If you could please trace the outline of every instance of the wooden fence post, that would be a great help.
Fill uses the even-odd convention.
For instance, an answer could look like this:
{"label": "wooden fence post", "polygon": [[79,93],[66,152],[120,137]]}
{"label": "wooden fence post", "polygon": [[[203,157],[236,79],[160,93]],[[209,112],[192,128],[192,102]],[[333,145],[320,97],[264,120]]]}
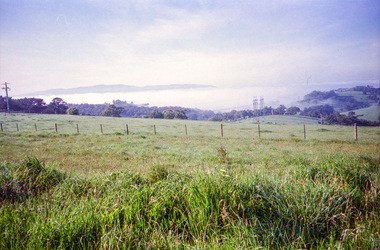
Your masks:
{"label": "wooden fence post", "polygon": [[356,141],[358,140],[358,136],[357,125],[358,124],[354,123],[354,137]]}
{"label": "wooden fence post", "polygon": [[17,131],[18,133],[19,131],[19,127],[18,123],[16,123]]}
{"label": "wooden fence post", "polygon": [[103,128],[101,123],[100,126],[101,132],[103,135]]}
{"label": "wooden fence post", "polygon": [[306,141],[306,125],[304,123],[304,138]]}
{"label": "wooden fence post", "polygon": [[258,132],[259,138],[261,138],[260,125],[259,123],[258,125]]}
{"label": "wooden fence post", "polygon": [[129,135],[129,131],[128,124],[126,124],[126,131],[127,135]]}
{"label": "wooden fence post", "polygon": [[1,123],[0,122],[1,132],[3,132],[3,124]]}
{"label": "wooden fence post", "polygon": [[57,122],[56,124],[55,122],[55,131],[58,132]]}
{"label": "wooden fence post", "polygon": [[79,126],[80,125],[76,124],[77,130],[78,135],[79,133]]}
{"label": "wooden fence post", "polygon": [[185,125],[185,129],[186,137],[188,135],[187,130],[187,125]]}
{"label": "wooden fence post", "polygon": [[156,125],[154,125],[154,133],[156,136]]}
{"label": "wooden fence post", "polygon": [[223,124],[221,124],[221,135],[223,138]]}
{"label": "wooden fence post", "polygon": [[37,125],[35,122],[35,131],[38,132]]}

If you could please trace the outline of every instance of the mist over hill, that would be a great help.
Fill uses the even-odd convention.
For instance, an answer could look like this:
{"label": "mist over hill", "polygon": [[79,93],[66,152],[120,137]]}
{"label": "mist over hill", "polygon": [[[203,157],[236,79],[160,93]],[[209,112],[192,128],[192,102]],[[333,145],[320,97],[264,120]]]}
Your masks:
{"label": "mist over hill", "polygon": [[343,112],[366,108],[373,106],[379,106],[380,102],[380,88],[376,88],[369,86],[357,86],[350,88],[342,88],[329,91],[314,91],[304,96],[303,100],[299,102],[301,106],[307,107],[321,105],[329,105],[333,107],[336,112]]}
{"label": "mist over hill", "polygon": [[[216,121],[238,121],[255,118],[258,121],[257,117],[266,116],[296,116],[311,117],[316,119],[320,119],[321,124],[325,118],[343,119],[345,115],[350,119],[345,125],[359,121],[354,119],[361,119],[376,122],[380,120],[380,88],[369,86],[360,86],[323,91],[315,90],[305,95],[300,101],[289,104],[279,102],[277,103],[263,102],[257,103],[256,107],[251,104],[241,107],[237,107],[224,112],[219,112],[209,109],[189,107],[185,105],[150,105],[146,103],[143,105],[136,104],[132,101],[127,102],[126,99],[113,99],[112,104],[108,102],[98,102],[98,104],[89,104],[83,99],[79,98],[81,102],[71,102],[64,99],[74,92],[81,98],[80,92],[97,91],[125,91],[129,90],[129,92],[140,91],[145,94],[148,91],[162,93],[166,90],[171,91],[178,89],[185,94],[187,94],[186,98],[190,101],[194,101],[200,97],[190,95],[191,89],[199,89],[206,88],[208,100],[213,101],[216,97],[210,94],[218,89],[213,90],[211,85],[197,85],[189,84],[187,85],[165,85],[140,87],[124,85],[113,85],[109,86],[103,85],[62,90],[51,90],[43,93],[54,93],[62,98],[54,98],[52,103],[44,102],[45,98],[37,97],[17,99],[10,98],[10,111],[14,112],[35,113],[54,113],[65,114],[67,109],[76,109],[75,114],[100,116],[108,113],[114,115],[125,117],[136,117],[174,119],[205,120]],[[0,96],[0,110],[7,111],[7,105],[6,98]],[[231,94],[224,104],[228,105],[241,96],[235,95]],[[167,102],[171,104],[173,95],[166,95]],[[152,95],[145,95],[144,100],[149,101]],[[54,111],[56,106],[61,107],[63,111]],[[112,112],[113,107],[119,112]],[[129,96],[124,95],[124,98]]]}
{"label": "mist over hill", "polygon": [[56,95],[68,95],[79,94],[100,93],[108,93],[131,92],[151,91],[174,90],[196,89],[201,88],[212,88],[216,87],[211,85],[189,84],[182,84],[160,85],[153,85],[140,87],[138,86],[118,84],[119,85],[99,85],[83,87],[71,88],[65,89],[61,88],[57,89],[52,89],[41,91],[33,92],[25,94],[25,96],[33,96]]}
{"label": "mist over hill", "polygon": [[[260,107],[261,103],[255,110],[251,108],[234,110],[227,112],[214,112],[214,111],[177,106],[159,106],[137,105],[119,100],[114,100],[112,105],[124,109],[120,112],[120,116],[127,117],[166,118],[167,113],[173,112],[173,114],[182,112],[186,115],[180,119],[220,121],[236,121],[254,118],[254,117],[280,115],[291,116],[300,115],[306,117],[312,117],[318,119],[326,118],[327,116],[349,111],[351,117],[355,114],[354,110],[364,109],[373,106],[379,106],[380,100],[380,88],[375,88],[368,86],[359,86],[351,88],[339,89],[327,91],[314,91],[304,96],[304,98],[295,105],[286,107],[285,105],[279,104],[275,106],[267,105]],[[102,111],[107,108],[108,104],[70,104],[69,107],[76,107],[81,114],[96,115],[101,115]],[[370,120],[375,121],[380,114],[372,115]],[[359,112],[363,119],[368,118],[364,112]],[[379,109],[368,110],[373,113],[379,112]]]}

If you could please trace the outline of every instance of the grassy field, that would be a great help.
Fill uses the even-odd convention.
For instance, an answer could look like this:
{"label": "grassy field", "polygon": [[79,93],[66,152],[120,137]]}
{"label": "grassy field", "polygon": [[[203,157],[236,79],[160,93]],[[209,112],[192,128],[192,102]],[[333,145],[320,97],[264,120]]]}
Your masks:
{"label": "grassy field", "polygon": [[296,115],[292,116],[286,115],[268,115],[268,116],[243,120],[240,122],[247,123],[256,123],[258,122],[266,124],[280,124],[297,125],[295,124],[302,125],[304,124],[309,125],[318,125],[319,120],[321,119],[311,117]]}
{"label": "grassy field", "polygon": [[367,99],[369,96],[364,94],[360,91],[347,91],[345,92],[341,92],[336,94],[339,96],[349,96],[355,98],[356,101],[363,102],[370,102],[374,104],[376,104],[376,101]]}
{"label": "grassy field", "polygon": [[[0,115],[3,130],[0,134],[0,249],[71,248],[117,249],[122,248],[178,249],[230,249],[281,248],[292,249],[309,248],[332,249],[351,248],[372,249],[380,246],[379,197],[380,177],[380,129],[359,127],[359,139],[355,142],[352,127],[306,125],[307,137],[305,141],[303,125],[260,124],[260,139],[258,135],[258,123],[223,123],[223,138],[220,123],[189,121],[43,115]],[[126,123],[130,134],[126,135]],[[100,130],[100,123],[103,128],[103,135]],[[76,124],[81,131],[78,135]],[[55,123],[59,129],[55,133]]]}
{"label": "grassy field", "polygon": [[[371,107],[355,110],[355,116],[356,116],[360,119],[362,119],[372,121],[379,121],[380,113],[380,106],[373,106]],[[349,115],[347,114],[350,112],[345,112],[341,114]]]}

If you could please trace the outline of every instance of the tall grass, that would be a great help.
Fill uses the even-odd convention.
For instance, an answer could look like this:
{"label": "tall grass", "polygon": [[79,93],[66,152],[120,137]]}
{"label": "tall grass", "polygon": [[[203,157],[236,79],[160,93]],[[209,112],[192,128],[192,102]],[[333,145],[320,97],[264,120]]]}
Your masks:
{"label": "tall grass", "polygon": [[[278,178],[267,175],[253,175],[243,180],[233,176],[233,170],[217,169],[207,172],[187,174],[178,172],[167,166],[154,165],[147,176],[126,172],[122,172],[84,177],[62,173],[53,167],[44,165],[35,158],[29,158],[19,164],[3,163],[1,169],[2,205],[0,209],[0,245],[2,249],[37,248],[211,248],[308,248],[353,248],[371,249],[379,246],[379,211],[380,199],[377,187],[373,186],[371,178],[364,169],[354,170],[343,161],[327,160],[313,166],[295,165],[287,170],[293,174]],[[4,194],[4,187],[11,187],[18,196],[17,200]]]}

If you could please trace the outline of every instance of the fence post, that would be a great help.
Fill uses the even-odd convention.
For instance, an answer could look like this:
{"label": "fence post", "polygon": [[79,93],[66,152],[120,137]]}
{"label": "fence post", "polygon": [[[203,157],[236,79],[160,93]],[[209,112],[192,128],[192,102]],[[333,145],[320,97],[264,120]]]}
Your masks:
{"label": "fence post", "polygon": [[0,122],[1,132],[3,132],[3,124],[1,123]]}
{"label": "fence post", "polygon": [[260,125],[259,123],[258,125],[258,132],[259,138],[261,138]]}
{"label": "fence post", "polygon": [[358,140],[358,136],[357,125],[358,124],[354,123],[354,137],[356,141]]}
{"label": "fence post", "polygon": [[154,133],[156,136],[156,125],[154,125]]}
{"label": "fence post", "polygon": [[36,122],[35,124],[35,131],[37,132],[38,131]]}
{"label": "fence post", "polygon": [[100,126],[101,132],[103,135],[103,128],[101,123]]}
{"label": "fence post", "polygon": [[187,130],[187,125],[185,125],[185,129],[186,137],[188,135]]}
{"label": "fence post", "polygon": [[304,138],[306,141],[306,125],[304,123]]}
{"label": "fence post", "polygon": [[19,127],[18,123],[16,123],[17,131],[18,133],[19,131]]}
{"label": "fence post", "polygon": [[78,135],[79,133],[79,126],[80,125],[76,124],[77,130]]}
{"label": "fence post", "polygon": [[126,131],[127,135],[129,135],[129,131],[128,124],[126,124]]}
{"label": "fence post", "polygon": [[223,138],[223,124],[221,124],[221,135]]}
{"label": "fence post", "polygon": [[55,131],[58,132],[57,122],[56,124],[55,122]]}

